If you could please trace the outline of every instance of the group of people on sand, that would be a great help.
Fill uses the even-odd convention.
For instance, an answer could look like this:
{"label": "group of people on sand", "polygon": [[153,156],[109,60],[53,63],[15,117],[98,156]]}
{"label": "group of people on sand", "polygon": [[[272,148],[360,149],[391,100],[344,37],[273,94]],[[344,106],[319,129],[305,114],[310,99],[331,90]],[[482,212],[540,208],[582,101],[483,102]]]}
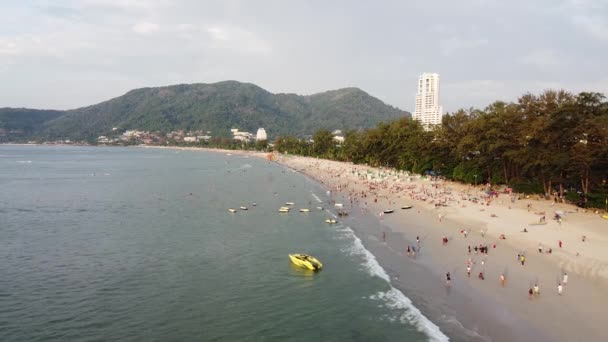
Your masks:
{"label": "group of people on sand", "polygon": [[[321,177],[329,182],[321,181],[326,185],[334,184],[331,190],[347,192],[349,201],[351,205],[359,204],[362,211],[367,210],[368,199],[374,203],[378,203],[380,199],[389,200],[388,194],[402,193],[413,199],[444,205],[448,205],[452,202],[462,203],[451,196],[451,189],[442,187],[436,182],[430,186],[404,185],[399,182],[394,182],[387,177],[371,179],[366,175],[370,172],[365,166],[355,166],[350,170],[346,171],[342,169],[326,166],[329,176]],[[488,256],[489,246],[482,243],[473,247],[469,245],[467,249],[469,255],[473,252]],[[406,256],[415,258],[420,249],[420,240],[417,236],[416,245],[406,245]],[[557,286],[558,295],[562,295],[565,287],[568,282],[568,275],[564,272]],[[530,299],[540,296],[540,287],[538,283],[534,283],[528,290]],[[466,264],[466,275],[470,278],[475,262],[469,257]],[[461,194],[461,201],[478,202],[477,196],[472,196],[467,193]],[[482,267],[477,275],[478,279],[485,280],[484,266],[486,261],[485,259],[480,261]],[[521,251],[517,256],[517,262],[524,266],[526,262],[526,255]],[[506,287],[507,277],[505,273],[500,273],[499,280],[501,287]],[[538,253],[552,253],[552,249],[539,244]],[[452,281],[452,274],[448,271],[445,276],[446,285],[450,286]],[[447,246],[449,241],[448,236],[442,236],[442,245]],[[347,172],[358,175],[354,181],[350,177],[346,180]],[[464,238],[468,237],[469,231],[462,228],[461,233]],[[496,196],[489,196],[483,206],[490,205],[492,198]],[[541,213],[540,222],[546,222],[545,213]],[[480,232],[481,237],[485,239],[485,231],[483,228]],[[356,185],[362,185],[365,190],[357,190]],[[527,204],[527,211],[533,210],[531,204]],[[506,240],[505,234],[500,234],[499,239]],[[320,163],[313,163],[315,168],[321,168]],[[443,214],[439,213],[439,222],[443,220]],[[386,242],[386,234],[382,233],[382,240]],[[553,218],[561,222],[561,215]],[[560,239],[557,246],[562,247],[563,243]],[[586,237],[582,236],[581,240],[585,243]],[[333,178],[332,183],[326,177]],[[496,242],[491,246],[496,249]],[[528,232],[524,227],[523,232]],[[515,202],[512,197],[511,202]],[[402,176],[394,176],[400,178]]]}

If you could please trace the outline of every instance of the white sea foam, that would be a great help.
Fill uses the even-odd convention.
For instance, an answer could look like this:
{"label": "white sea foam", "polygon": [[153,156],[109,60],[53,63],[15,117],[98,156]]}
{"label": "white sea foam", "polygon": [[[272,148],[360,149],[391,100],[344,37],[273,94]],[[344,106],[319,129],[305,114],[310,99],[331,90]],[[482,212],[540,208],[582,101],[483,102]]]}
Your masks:
{"label": "white sea foam", "polygon": [[17,163],[22,164],[29,164],[33,162],[30,160],[26,160],[24,161],[17,161]]}
{"label": "white sea foam", "polygon": [[439,327],[422,314],[419,309],[414,306],[411,300],[400,291],[392,286],[389,276],[384,269],[380,266],[375,257],[370,251],[365,248],[362,242],[354,233],[350,227],[345,227],[344,231],[348,231],[352,235],[353,245],[350,250],[351,254],[361,255],[364,259],[364,264],[365,268],[372,276],[376,276],[386,281],[392,287],[386,292],[380,292],[370,298],[383,300],[389,307],[403,310],[404,312],[400,318],[402,322],[406,321],[417,327],[419,331],[423,332],[428,335],[431,341],[449,341],[448,337],[440,331]]}
{"label": "white sea foam", "polygon": [[315,194],[313,193],[311,194],[315,200],[319,203],[322,203],[322,200]]}

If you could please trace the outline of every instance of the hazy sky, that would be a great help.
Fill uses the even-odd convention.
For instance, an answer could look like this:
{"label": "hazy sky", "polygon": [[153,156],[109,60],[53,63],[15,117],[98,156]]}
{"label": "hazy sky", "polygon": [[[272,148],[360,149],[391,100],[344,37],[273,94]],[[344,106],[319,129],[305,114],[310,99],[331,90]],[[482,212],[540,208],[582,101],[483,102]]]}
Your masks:
{"label": "hazy sky", "polygon": [[546,0],[308,1],[100,0],[0,0],[0,106],[66,109],[97,103],[122,94],[133,88],[181,83],[208,83],[230,79],[254,83],[272,92],[290,92],[305,94],[352,86],[356,86],[392,105],[413,112],[417,76],[423,72],[438,72],[441,77],[441,101],[447,111],[469,106],[484,107],[495,99],[513,100],[526,91],[537,92],[547,88],[562,88],[572,91],[598,91],[608,95],[608,0]]}

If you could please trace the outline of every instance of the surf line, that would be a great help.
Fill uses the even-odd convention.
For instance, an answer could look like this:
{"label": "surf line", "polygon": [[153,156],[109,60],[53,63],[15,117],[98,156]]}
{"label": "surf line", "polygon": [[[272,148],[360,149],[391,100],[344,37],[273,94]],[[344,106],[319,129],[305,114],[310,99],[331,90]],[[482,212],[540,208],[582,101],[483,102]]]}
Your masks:
{"label": "surf line", "polygon": [[352,252],[363,257],[365,261],[364,265],[369,274],[380,278],[386,281],[390,287],[388,291],[380,296],[387,299],[392,307],[400,308],[405,310],[405,316],[407,320],[418,328],[418,330],[427,334],[431,341],[450,341],[448,337],[414,305],[410,299],[392,285],[390,277],[378,262],[375,256],[368,250],[364,246],[361,240],[348,225],[343,231],[347,231],[353,238],[353,243]]}
{"label": "surf line", "polygon": [[319,203],[322,203],[322,201],[315,193],[311,193],[312,197]]}

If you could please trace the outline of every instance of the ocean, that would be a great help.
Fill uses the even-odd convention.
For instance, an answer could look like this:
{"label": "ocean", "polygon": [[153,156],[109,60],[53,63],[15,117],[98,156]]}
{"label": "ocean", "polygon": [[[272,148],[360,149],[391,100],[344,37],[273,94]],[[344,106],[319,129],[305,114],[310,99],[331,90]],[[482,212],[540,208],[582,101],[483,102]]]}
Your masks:
{"label": "ocean", "polygon": [[[194,341],[446,341],[446,335],[414,306],[406,294],[394,288],[386,272],[347,223],[328,225],[323,221],[335,214],[325,189],[301,174],[263,159],[234,154],[178,150],[105,147],[16,146],[0,145],[0,335],[0,341],[97,341],[101,340]],[[323,261],[324,269],[316,273],[292,266],[287,253],[309,253]],[[287,202],[295,202],[293,210],[285,215],[276,211]],[[230,214],[227,209],[246,205],[249,209]],[[309,213],[299,213],[298,208],[311,208]]]}

